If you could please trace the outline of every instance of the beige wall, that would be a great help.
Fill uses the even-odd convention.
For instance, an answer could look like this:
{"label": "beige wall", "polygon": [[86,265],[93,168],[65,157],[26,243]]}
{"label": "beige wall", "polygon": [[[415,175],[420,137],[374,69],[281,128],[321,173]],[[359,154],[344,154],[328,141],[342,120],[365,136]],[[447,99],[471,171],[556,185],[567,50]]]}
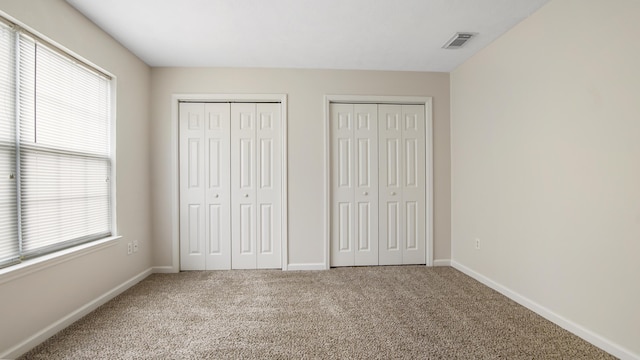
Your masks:
{"label": "beige wall", "polygon": [[[119,232],[123,237],[116,245],[7,282],[0,278],[0,356],[28,339],[47,327],[145,270],[151,267],[149,190],[149,148],[148,125],[150,69],[62,0],[0,0],[0,10],[81,56],[112,73],[117,77],[117,213]],[[136,254],[127,256],[126,241],[138,240],[141,248]]]}
{"label": "beige wall", "polygon": [[[640,47],[629,37],[638,32],[640,4],[637,0],[554,0],[451,73],[452,201],[452,257],[454,261],[513,291],[609,342],[640,356],[640,105]],[[474,238],[481,240],[481,250],[474,249]]]}
{"label": "beige wall", "polygon": [[152,72],[151,125],[152,147],[152,186],[154,254],[155,264],[163,266],[172,266],[172,213],[171,206],[172,180],[176,171],[171,164],[172,139],[171,94],[197,93],[288,93],[288,136],[289,156],[288,160],[289,208],[289,264],[317,264],[323,262],[324,242],[324,178],[323,171],[324,147],[324,94],[433,96],[434,142],[434,259],[450,259],[450,237],[449,116],[449,75],[445,73],[304,70],[201,68],[153,68]]}

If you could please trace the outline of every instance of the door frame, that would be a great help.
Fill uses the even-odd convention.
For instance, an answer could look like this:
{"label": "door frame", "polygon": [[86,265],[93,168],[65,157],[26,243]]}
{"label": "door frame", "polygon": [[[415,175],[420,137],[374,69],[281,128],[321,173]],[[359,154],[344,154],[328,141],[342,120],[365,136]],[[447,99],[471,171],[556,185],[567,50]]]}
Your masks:
{"label": "door frame", "polygon": [[425,246],[426,256],[426,266],[433,266],[433,131],[432,108],[432,97],[412,96],[378,96],[356,95],[324,95],[324,104],[325,151],[324,158],[324,221],[325,225],[324,234],[324,269],[330,269],[331,223],[331,145],[330,120],[330,104],[335,103],[364,103],[410,105],[424,105],[425,111],[425,155],[426,187],[425,191],[426,197],[426,212],[425,216],[426,232]]}
{"label": "door frame", "polygon": [[277,102],[281,104],[281,160],[282,165],[281,172],[281,260],[282,270],[288,270],[288,192],[287,174],[288,164],[288,142],[287,131],[288,127],[287,102],[287,94],[173,94],[171,100],[171,165],[173,172],[171,189],[172,193],[172,272],[180,272],[180,216],[179,179],[180,175],[179,166],[179,102],[251,102],[255,103],[268,102]]}

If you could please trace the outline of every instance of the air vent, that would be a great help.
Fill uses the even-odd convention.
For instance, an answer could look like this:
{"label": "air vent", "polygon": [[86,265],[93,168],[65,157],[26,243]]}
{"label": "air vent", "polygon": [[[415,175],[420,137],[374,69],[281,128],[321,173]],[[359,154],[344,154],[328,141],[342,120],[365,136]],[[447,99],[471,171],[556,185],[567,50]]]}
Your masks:
{"label": "air vent", "polygon": [[470,39],[474,37],[477,33],[464,32],[464,33],[460,32],[458,33],[457,33],[441,47],[445,48],[443,49],[458,49],[464,46]]}

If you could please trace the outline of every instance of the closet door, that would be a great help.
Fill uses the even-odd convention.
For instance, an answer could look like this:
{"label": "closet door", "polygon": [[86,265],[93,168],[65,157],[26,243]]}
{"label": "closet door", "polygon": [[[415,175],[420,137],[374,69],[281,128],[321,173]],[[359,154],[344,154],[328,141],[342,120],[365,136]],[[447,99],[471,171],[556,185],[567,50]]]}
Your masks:
{"label": "closet door", "polygon": [[205,105],[205,188],[206,214],[205,225],[206,257],[205,270],[219,270],[231,268],[231,246],[230,242],[231,232],[230,205],[231,200],[230,191],[230,108],[229,104],[219,103],[210,103]]}
{"label": "closet door", "polygon": [[404,169],[402,198],[404,210],[404,218],[403,225],[405,229],[404,240],[402,250],[402,264],[426,264],[426,179],[425,156],[425,110],[423,105],[402,105],[403,132],[402,136]]}
{"label": "closet door", "polygon": [[229,194],[230,181],[228,172],[229,164],[229,151],[230,117],[229,104],[181,103],[179,119],[180,147],[180,246],[181,270],[229,269],[231,257],[229,240],[230,235],[229,210],[230,199]]}
{"label": "closet door", "polygon": [[378,162],[377,109],[376,104],[330,104],[331,156],[331,215],[331,266],[378,265],[378,181],[377,166]]}
{"label": "closet door", "polygon": [[281,120],[281,104],[269,103],[258,103],[256,107],[257,120],[256,141],[257,148],[256,161],[256,173],[257,179],[256,204],[257,236],[256,240],[257,252],[256,266],[260,269],[273,268],[282,268],[281,251],[281,209],[282,189],[281,168],[282,142],[280,138]]}
{"label": "closet door", "polygon": [[281,186],[280,171],[280,141],[279,137],[280,113],[280,104],[233,103],[231,107],[231,179],[232,269],[281,268],[280,243],[280,190]]}
{"label": "closet door", "polygon": [[205,217],[204,154],[204,104],[181,103],[179,119],[180,145],[180,264],[181,270],[201,270],[205,268]]}
{"label": "closet door", "polygon": [[379,174],[380,178],[379,195],[380,206],[379,225],[380,236],[379,247],[379,265],[414,264],[422,264],[426,262],[425,248],[426,244],[425,217],[426,206],[425,189],[425,126],[424,105],[379,105]]}

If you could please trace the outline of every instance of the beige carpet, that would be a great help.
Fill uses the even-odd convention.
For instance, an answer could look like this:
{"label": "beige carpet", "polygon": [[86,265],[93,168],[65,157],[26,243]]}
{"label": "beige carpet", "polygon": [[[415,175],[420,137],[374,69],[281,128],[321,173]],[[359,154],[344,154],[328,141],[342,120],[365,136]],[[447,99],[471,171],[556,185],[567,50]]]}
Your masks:
{"label": "beige carpet", "polygon": [[23,359],[604,359],[613,357],[452,268],[427,268],[423,266],[342,268],[316,272],[244,271],[189,272],[177,274],[156,274],[151,276],[24,355]]}

